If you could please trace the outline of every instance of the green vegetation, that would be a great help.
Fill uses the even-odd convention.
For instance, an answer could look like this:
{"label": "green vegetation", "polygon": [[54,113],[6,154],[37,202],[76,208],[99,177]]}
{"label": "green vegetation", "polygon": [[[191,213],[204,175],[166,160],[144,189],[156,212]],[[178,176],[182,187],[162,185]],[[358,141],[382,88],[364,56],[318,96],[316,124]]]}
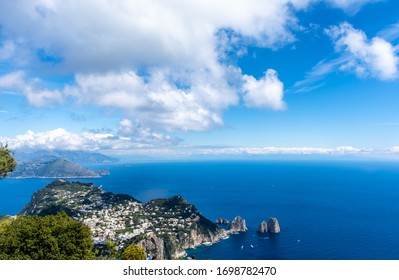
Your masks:
{"label": "green vegetation", "polygon": [[56,215],[51,215],[43,217],[35,216],[31,216],[25,217],[21,216],[14,219],[8,219],[0,223],[0,259],[37,260],[73,260],[94,259],[93,245],[94,245],[89,227],[78,221],[73,220],[63,212],[61,212]]}
{"label": "green vegetation", "polygon": [[146,254],[144,250],[140,247],[136,245],[129,245],[125,250],[122,255],[122,259],[125,260],[146,260]]}
{"label": "green vegetation", "polygon": [[12,219],[10,216],[0,216],[0,235],[4,232],[7,226],[7,225],[11,223]]}
{"label": "green vegetation", "polygon": [[113,239],[109,238],[105,243],[97,244],[94,245],[94,250],[96,255],[96,259],[99,260],[120,260],[122,252],[118,248],[117,244],[115,243]]}
{"label": "green vegetation", "polygon": [[12,152],[8,149],[7,145],[4,146],[0,145],[0,178],[2,178],[6,177],[8,173],[13,171],[16,167],[16,162],[13,156],[12,157]]}

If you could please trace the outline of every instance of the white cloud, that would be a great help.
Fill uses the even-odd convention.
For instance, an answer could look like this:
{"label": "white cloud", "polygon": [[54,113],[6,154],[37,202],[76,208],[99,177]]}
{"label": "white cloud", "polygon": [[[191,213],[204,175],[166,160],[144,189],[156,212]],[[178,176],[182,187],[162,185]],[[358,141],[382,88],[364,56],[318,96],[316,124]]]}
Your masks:
{"label": "white cloud", "polygon": [[366,35],[363,31],[353,28],[353,26],[348,23],[344,23],[340,25],[332,27],[326,31],[335,43],[335,47],[338,52],[342,52],[346,57],[347,61],[341,65],[340,69],[346,71],[354,71],[359,77],[372,76],[382,80],[390,80],[396,78],[398,75],[398,67],[399,59],[392,44],[379,37],[375,37],[371,40],[368,40]]}
{"label": "white cloud", "polygon": [[[23,92],[33,106],[49,106],[63,103],[67,97],[70,101],[121,110],[126,119],[132,121],[138,120],[153,131],[203,131],[224,125],[223,112],[228,108],[240,103],[240,93],[244,92],[243,100],[248,107],[269,108],[276,110],[284,109],[283,84],[273,70],[268,70],[265,76],[258,80],[251,76],[241,74],[241,70],[228,64],[223,58],[224,53],[242,55],[248,46],[255,46],[274,49],[296,41],[293,32],[300,29],[295,13],[298,9],[305,9],[311,4],[319,1],[307,0],[237,0],[233,2],[226,0],[215,1],[209,0],[198,1],[126,0],[110,1],[106,0],[66,1],[44,0],[15,0],[2,3],[0,11],[0,24],[4,42],[0,49],[0,59],[6,59],[22,57],[27,69],[42,69],[43,73],[65,73],[74,75],[75,80],[66,86],[62,85],[57,89],[45,87],[42,81],[26,71],[16,72],[0,77],[0,89]],[[372,1],[347,1],[329,0],[334,6],[346,9]],[[376,53],[385,48],[383,44],[376,44]]]}
{"label": "white cloud", "polygon": [[9,59],[10,58],[14,55],[15,49],[15,44],[10,40],[6,40],[0,47],[0,61]]}
{"label": "white cloud", "polygon": [[[118,70],[122,67],[129,67],[133,64],[137,65],[186,66],[188,61],[194,66],[216,62],[215,43],[215,32],[224,28],[230,29],[259,46],[272,47],[294,41],[290,28],[296,26],[296,19],[288,6],[290,0],[238,0],[233,2],[225,0],[217,1],[205,0],[200,2],[196,1],[122,0],[115,2],[104,0],[71,1],[25,0],[16,0],[3,3],[0,13],[0,22],[5,31],[23,38],[30,42],[35,49],[42,49],[55,56],[63,58],[65,65],[74,70]],[[41,30],[33,33],[32,30]]]}
{"label": "white cloud", "polygon": [[380,2],[385,0],[327,0],[332,6],[343,9],[348,12],[350,13],[354,13],[358,12],[361,7],[366,4],[371,3]]}
{"label": "white cloud", "polygon": [[[90,132],[76,133],[70,132],[62,128],[41,132],[28,131],[24,134],[18,135],[14,138],[6,137],[0,137],[0,143],[7,144],[12,149],[44,149],[75,150],[97,151],[104,152],[111,154],[144,154],[184,156],[193,155],[340,155],[363,154],[371,154],[375,152],[371,149],[358,148],[350,146],[343,146],[334,148],[312,147],[209,147],[209,148],[190,146],[175,146],[180,140],[171,136],[156,132],[144,127],[138,122],[135,123],[126,119],[121,119],[119,126],[119,130],[117,134],[109,133],[94,133]],[[395,153],[399,152],[399,147],[394,147],[386,151],[389,153]]]}
{"label": "white cloud", "polygon": [[333,39],[336,49],[340,56],[333,59],[324,59],[320,61],[305,75],[304,79],[297,82],[286,92],[292,92],[299,93],[311,91],[321,87],[325,84],[324,79],[331,73],[342,71],[348,71],[353,72],[360,77],[365,77],[369,76],[384,80],[390,80],[398,77],[398,58],[399,46],[395,47],[386,40],[392,41],[399,38],[399,24],[392,25],[378,33],[378,36],[373,38],[372,41],[368,40],[364,32],[360,30],[354,29],[349,23],[344,23],[339,26],[334,26],[324,31]]}
{"label": "white cloud", "polygon": [[62,103],[64,98],[62,92],[58,90],[50,90],[43,87],[42,88],[40,79],[27,79],[24,71],[16,71],[0,76],[0,91],[9,92],[14,92],[21,93],[25,94],[29,103],[35,106],[39,107],[46,106],[50,106],[55,103]]}
{"label": "white cloud", "polygon": [[[75,74],[75,83],[59,89],[47,89],[37,82],[25,78],[22,90],[30,103],[36,106],[49,106],[62,103],[66,96],[83,104],[93,104],[122,110],[127,119],[140,121],[154,130],[203,131],[224,125],[223,113],[226,109],[239,103],[243,78],[247,86],[256,85],[249,76],[242,77],[241,70],[221,62],[224,51],[243,53],[248,45],[276,48],[295,41],[292,31],[298,28],[294,10],[306,7],[308,1],[273,0],[269,1],[256,0],[218,1],[205,0],[200,2],[196,1],[123,0],[115,2],[105,0],[69,1],[35,0],[37,1],[17,0],[3,3],[0,13],[0,23],[5,34],[11,34],[12,38],[19,38],[18,53],[24,48],[32,54],[42,53],[55,63],[41,62],[42,66]],[[282,84],[273,74],[257,82],[259,90],[247,90],[246,103],[250,106],[265,108],[282,109]],[[232,37],[227,40],[220,35],[223,31],[231,33]],[[269,90],[262,94],[260,87]],[[30,59],[37,62],[40,57]]]}
{"label": "white cloud", "polygon": [[[384,39],[384,40],[392,42],[398,40],[399,38],[399,22],[396,23],[391,25],[390,25],[384,29],[379,32],[378,32],[377,36]],[[395,47],[397,52],[399,51],[398,46],[399,48],[399,45],[395,45],[397,46]]]}
{"label": "white cloud", "polygon": [[314,90],[323,86],[325,82],[323,81],[325,77],[333,72],[338,70],[338,69],[342,64],[347,62],[347,59],[344,57],[340,57],[332,60],[324,60],[320,61],[308,72],[306,74],[304,79],[299,81],[294,84],[292,89],[295,93],[299,93],[306,92]]}
{"label": "white cloud", "polygon": [[135,140],[131,142],[144,143],[148,145],[161,146],[168,146],[180,143],[180,139],[169,135],[154,131],[147,127],[145,127],[138,121],[134,122],[128,119],[122,119],[119,124],[118,135],[127,139]]}
{"label": "white cloud", "polygon": [[[222,114],[223,110],[232,105],[237,104],[239,100],[236,92],[227,82],[229,73],[219,66],[216,71],[195,70],[181,73],[167,69],[153,69],[147,77],[142,77],[133,71],[121,72],[111,72],[103,74],[78,75],[76,79],[76,85],[65,88],[64,94],[71,96],[83,103],[95,104],[102,106],[122,109],[127,119],[138,119],[147,126],[160,130],[202,131],[223,125]],[[177,84],[181,84],[180,88]]]}
{"label": "white cloud", "polygon": [[313,154],[324,155],[332,155],[355,154],[365,152],[369,152],[372,150],[366,149],[355,148],[350,146],[343,146],[345,147],[328,148],[306,147],[254,147],[220,148],[199,149],[195,151],[197,154],[216,155],[309,155]]}
{"label": "white cloud", "polygon": [[27,131],[25,134],[18,135],[14,138],[4,137],[0,137],[0,143],[6,143],[12,149],[49,149],[72,150],[101,151],[123,151],[146,148],[168,146],[176,144],[179,140],[168,135],[164,135],[160,133],[153,132],[143,129],[133,135],[126,136],[120,135],[115,135],[111,133],[93,133],[89,132],[77,133],[73,133],[61,128],[42,132]]}
{"label": "white cloud", "polygon": [[63,103],[64,98],[62,92],[58,90],[39,89],[29,86],[24,89],[24,92],[30,104],[31,104],[38,107],[43,107],[50,106],[57,103],[59,104]]}
{"label": "white cloud", "polygon": [[14,72],[8,73],[2,76],[0,76],[0,91],[22,91],[25,87],[26,86],[25,81],[25,75],[24,71],[18,71]]}
{"label": "white cloud", "polygon": [[266,108],[270,108],[276,110],[283,110],[286,106],[283,100],[284,86],[282,82],[278,79],[276,71],[272,69],[268,69],[265,74],[261,79],[257,80],[252,76],[244,75],[244,82],[243,89],[245,93],[244,98],[245,104],[249,107]]}

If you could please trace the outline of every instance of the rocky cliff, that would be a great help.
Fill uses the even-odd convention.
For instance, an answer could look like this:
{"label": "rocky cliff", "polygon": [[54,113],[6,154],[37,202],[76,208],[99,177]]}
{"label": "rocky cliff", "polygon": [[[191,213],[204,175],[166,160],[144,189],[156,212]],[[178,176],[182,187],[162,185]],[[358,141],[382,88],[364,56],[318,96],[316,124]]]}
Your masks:
{"label": "rocky cliff", "polygon": [[270,217],[268,222],[266,224],[266,221],[262,221],[260,225],[258,227],[257,232],[262,233],[280,233],[280,228],[278,220],[274,217]]}
{"label": "rocky cliff", "polygon": [[112,239],[120,250],[132,243],[138,244],[144,248],[147,253],[159,259],[175,259],[185,254],[185,249],[193,248],[201,244],[212,244],[227,236],[228,232],[222,229],[202,215],[196,207],[180,196],[176,196],[166,199],[158,199],[152,200],[147,203],[142,203],[130,196],[106,192],[92,184],[87,184],[62,180],[57,180],[35,193],[30,201],[19,214],[24,215],[47,215],[63,211],[75,219],[80,220],[91,228],[93,237],[96,244],[105,244],[107,240]]}
{"label": "rocky cliff", "polygon": [[268,232],[273,233],[280,233],[280,228],[279,223],[277,219],[278,218],[272,217],[271,216],[268,222]]}
{"label": "rocky cliff", "polygon": [[239,216],[238,216],[233,219],[233,221],[229,224],[228,231],[232,233],[245,232],[248,230],[246,226],[246,221]]}
{"label": "rocky cliff", "polygon": [[229,224],[229,221],[227,219],[223,218],[217,218],[215,222],[217,224]]}
{"label": "rocky cliff", "polygon": [[268,229],[266,221],[262,221],[260,225],[258,227],[257,232],[262,233],[267,233],[268,231]]}

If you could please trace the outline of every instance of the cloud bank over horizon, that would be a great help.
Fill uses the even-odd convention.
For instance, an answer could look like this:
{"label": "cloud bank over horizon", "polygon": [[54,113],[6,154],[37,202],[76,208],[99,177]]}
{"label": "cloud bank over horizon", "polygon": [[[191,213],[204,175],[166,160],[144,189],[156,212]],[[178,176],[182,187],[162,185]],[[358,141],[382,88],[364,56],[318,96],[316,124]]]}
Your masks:
{"label": "cloud bank over horizon", "polygon": [[[14,138],[0,137],[0,143],[7,144],[10,149],[17,151],[56,150],[102,152],[111,155],[147,155],[172,156],[236,156],[240,155],[247,156],[278,155],[327,155],[325,156],[350,155],[399,154],[399,147],[397,146],[381,150],[377,150],[370,148],[359,148],[350,146],[326,147],[224,147],[208,147],[181,145],[177,149],[172,147],[173,142],[180,141],[168,135],[166,136],[154,133],[148,138],[149,131],[140,131],[139,134],[142,135],[142,139],[138,141],[126,136],[115,135],[111,133],[97,133],[85,132],[78,134],[67,131],[64,129],[60,128],[54,130],[43,132],[28,131],[24,134],[18,135]],[[133,135],[132,128],[138,126],[132,124],[126,119],[121,121],[119,134]]]}

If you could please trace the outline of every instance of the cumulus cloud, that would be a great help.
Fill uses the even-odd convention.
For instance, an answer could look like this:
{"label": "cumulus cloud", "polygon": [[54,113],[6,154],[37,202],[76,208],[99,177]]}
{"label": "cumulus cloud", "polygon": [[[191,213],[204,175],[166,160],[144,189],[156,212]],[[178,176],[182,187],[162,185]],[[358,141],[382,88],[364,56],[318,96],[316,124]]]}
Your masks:
{"label": "cumulus cloud", "polygon": [[37,107],[50,106],[53,104],[62,103],[64,99],[62,91],[58,90],[50,90],[44,87],[42,87],[40,79],[27,79],[25,71],[16,71],[0,76],[0,91],[21,93],[25,94],[29,103]]}
{"label": "cumulus cloud", "polygon": [[14,72],[8,73],[7,74],[0,76],[0,90],[3,91],[20,91],[24,89],[26,85],[25,82],[25,75],[24,71],[18,71]]}
{"label": "cumulus cloud", "polygon": [[[203,131],[224,125],[223,112],[231,106],[237,105],[240,101],[241,86],[245,85],[245,103],[251,107],[283,109],[282,88],[276,75],[270,74],[257,82],[249,76],[241,76],[241,70],[223,61],[223,53],[240,55],[248,45],[271,48],[283,46],[295,40],[293,31],[299,27],[293,10],[306,8],[308,1],[275,0],[269,1],[256,0],[220,1],[175,1],[141,0],[111,2],[103,0],[76,1],[16,0],[4,3],[0,12],[0,23],[5,34],[10,34],[22,42],[14,53],[26,49],[35,56],[32,60],[44,67],[75,74],[75,80],[63,88],[49,89],[42,87],[40,82],[36,82],[21,75],[19,90],[25,94],[29,102],[35,106],[48,106],[62,103],[67,97],[82,104],[90,104],[122,110],[127,119],[141,121],[156,130]],[[226,37],[220,34],[231,34]]]}
{"label": "cumulus cloud", "polygon": [[115,135],[111,133],[94,133],[90,132],[76,133],[70,132],[61,128],[42,132],[27,131],[25,134],[18,135],[14,138],[4,137],[0,137],[0,143],[7,143],[11,149],[46,149],[75,150],[98,151],[124,151],[136,149],[149,148],[172,145],[176,144],[179,140],[168,135],[153,132],[144,129],[132,135],[127,136],[119,135]]}
{"label": "cumulus cloud", "polygon": [[[224,125],[223,112],[243,100],[246,106],[259,108],[284,109],[286,105],[283,101],[283,85],[274,70],[266,70],[266,75],[258,80],[249,75],[242,75],[241,70],[224,59],[225,54],[239,56],[244,54],[248,46],[277,49],[295,41],[294,31],[301,30],[295,12],[319,0],[238,0],[233,3],[227,0],[215,1],[210,0],[196,1],[128,0],[110,1],[106,0],[68,1],[40,0],[15,0],[3,2],[0,11],[1,38],[5,40],[0,47],[0,60],[24,57],[26,71],[18,71],[0,77],[0,89],[22,92],[33,106],[49,106],[69,101],[121,110],[124,118],[133,122],[138,120],[155,131],[203,131]],[[28,69],[42,69],[43,73],[65,73],[74,77],[67,85],[61,85],[57,88],[47,88],[41,80],[34,77]],[[374,1],[358,0],[345,1],[329,0],[330,4],[344,9]],[[374,48],[383,51],[386,45],[379,43]]]}
{"label": "cumulus cloud", "polygon": [[[101,69],[107,71],[133,65],[173,65],[184,66],[188,63],[196,66],[215,62],[215,32],[224,28],[230,29],[259,46],[270,47],[291,42],[295,39],[291,32],[291,28],[296,25],[296,20],[288,6],[291,1],[287,0],[264,1],[260,0],[236,0],[233,4],[228,0],[217,1],[205,0],[200,2],[192,1],[122,0],[115,2],[104,0],[73,1],[23,0],[3,2],[0,14],[2,28],[29,41],[35,49],[41,49],[56,57],[61,57],[66,65],[74,70],[82,69],[98,71]],[[33,33],[32,30],[41,30]]]}
{"label": "cumulus cloud", "polygon": [[122,119],[119,123],[118,136],[126,137],[130,139],[134,139],[135,142],[145,143],[149,145],[160,146],[168,146],[178,144],[180,141],[180,139],[167,134],[159,133],[161,132],[154,131],[149,128],[142,125],[140,121],[134,122],[128,119]]}
{"label": "cumulus cloud", "polygon": [[270,108],[276,110],[280,110],[285,109],[286,106],[283,100],[284,86],[282,82],[278,79],[276,71],[272,69],[268,69],[263,77],[257,80],[252,76],[244,75],[244,83],[243,88],[245,93],[244,98],[245,104],[249,107],[266,108]]}
{"label": "cumulus cloud", "polygon": [[50,106],[54,104],[58,104],[62,103],[64,99],[63,96],[62,92],[59,90],[52,90],[36,88],[31,86],[27,86],[24,90],[24,92],[26,96],[29,103],[35,106],[40,107]]}
{"label": "cumulus cloud", "polygon": [[146,125],[158,130],[202,131],[223,125],[222,112],[229,106],[237,104],[239,100],[237,93],[227,82],[230,78],[226,77],[228,73],[221,67],[217,71],[213,70],[212,75],[206,70],[196,70],[180,73],[167,69],[154,69],[145,77],[139,76],[135,71],[117,72],[110,72],[103,74],[81,74],[76,76],[76,85],[64,88],[64,94],[73,97],[83,103],[96,104],[100,106],[122,109],[127,119],[138,119]]}
{"label": "cumulus cloud", "polygon": [[336,50],[346,55],[346,61],[341,65],[340,69],[346,71],[352,71],[361,77],[372,76],[382,80],[390,80],[396,78],[398,75],[398,67],[399,59],[392,44],[379,37],[374,37],[373,39],[369,40],[363,31],[353,28],[353,26],[348,23],[342,23],[341,25],[332,27],[326,31],[333,41],[334,41]]}

